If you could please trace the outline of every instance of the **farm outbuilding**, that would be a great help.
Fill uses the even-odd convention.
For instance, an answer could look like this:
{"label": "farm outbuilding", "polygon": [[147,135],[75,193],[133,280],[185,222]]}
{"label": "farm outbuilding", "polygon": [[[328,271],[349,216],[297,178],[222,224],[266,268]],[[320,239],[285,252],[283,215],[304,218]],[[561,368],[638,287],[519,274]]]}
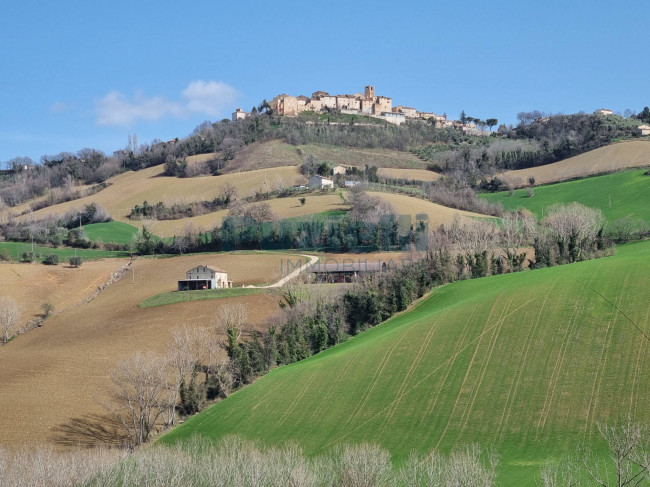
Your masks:
{"label": "farm outbuilding", "polygon": [[216,289],[223,288],[232,288],[232,281],[228,280],[227,272],[218,268],[205,265],[200,265],[191,269],[186,272],[186,279],[178,281],[178,291]]}
{"label": "farm outbuilding", "polygon": [[351,262],[319,263],[309,268],[309,271],[315,274],[317,281],[322,282],[332,282],[336,283],[353,282],[363,275],[368,274],[382,273],[387,271],[387,264],[384,262]]}

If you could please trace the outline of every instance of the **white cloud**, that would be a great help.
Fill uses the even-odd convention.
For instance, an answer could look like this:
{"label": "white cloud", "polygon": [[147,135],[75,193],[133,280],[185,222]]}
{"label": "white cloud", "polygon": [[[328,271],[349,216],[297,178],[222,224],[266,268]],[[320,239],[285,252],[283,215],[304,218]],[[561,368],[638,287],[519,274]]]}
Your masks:
{"label": "white cloud", "polygon": [[112,91],[96,102],[96,124],[103,126],[130,126],[139,120],[154,121],[168,117],[183,118],[199,113],[210,117],[216,117],[222,115],[227,108],[235,103],[238,93],[235,89],[225,83],[213,81],[196,81],[191,83],[181,92],[180,101],[171,101],[161,97],[146,97],[140,91],[131,99],[117,91]]}
{"label": "white cloud", "polygon": [[233,104],[238,96],[238,92],[232,87],[225,83],[213,81],[196,81],[191,83],[181,94],[186,103],[186,107],[190,112],[197,113],[202,113],[208,116],[213,117],[223,114],[224,110]]}

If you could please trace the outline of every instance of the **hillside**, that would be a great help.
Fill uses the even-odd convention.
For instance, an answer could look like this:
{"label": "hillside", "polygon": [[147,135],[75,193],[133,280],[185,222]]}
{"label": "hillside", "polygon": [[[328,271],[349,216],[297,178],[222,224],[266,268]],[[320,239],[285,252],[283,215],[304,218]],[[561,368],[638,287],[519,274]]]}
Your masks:
{"label": "hillside", "polygon": [[278,309],[276,298],[265,294],[235,297],[209,301],[184,302],[156,308],[142,309],[137,306],[141,301],[156,294],[176,289],[176,280],[184,277],[186,270],[200,264],[212,264],[225,269],[236,286],[244,284],[269,284],[281,277],[281,264],[292,254],[244,252],[223,254],[203,254],[161,259],[148,258],[136,260],[125,277],[108,287],[93,300],[85,304],[81,303],[112,270],[129,261],[111,259],[103,262],[85,263],[79,270],[33,264],[0,264],[0,284],[19,301],[25,315],[37,313],[42,302],[51,301],[59,313],[46,320],[43,326],[17,338],[0,348],[0,368],[2,375],[0,406],[3,416],[0,432],[0,446],[10,447],[29,444],[59,442],[53,428],[89,414],[103,414],[101,403],[106,401],[109,381],[109,373],[119,361],[131,358],[137,352],[165,352],[172,330],[185,326],[211,327],[219,306],[241,303],[248,305],[249,321],[245,332],[260,328],[266,319]]}
{"label": "hillside", "polygon": [[[164,166],[156,166],[138,171],[130,171],[117,175],[109,180],[110,186],[94,195],[44,208],[32,213],[35,219],[54,214],[62,214],[72,209],[81,207],[92,202],[106,209],[115,220],[128,222],[126,216],[136,204],[141,204],[146,200],[151,203],[162,201],[169,203],[177,201],[190,201],[210,199],[218,195],[226,183],[235,186],[242,197],[254,194],[256,190],[271,191],[278,186],[285,187],[304,180],[300,174],[297,166],[285,166],[272,169],[263,169],[241,173],[236,173],[220,176],[208,176],[192,178],[180,178],[163,176]],[[28,203],[8,210],[14,214],[28,208]]]}
{"label": "hillside", "polygon": [[417,214],[427,214],[430,228],[436,228],[442,224],[451,224],[456,217],[465,218],[493,218],[486,215],[451,208],[422,199],[401,194],[376,192],[369,192],[368,194],[378,197],[390,203],[398,215],[410,215],[414,221]]}
{"label": "hillside", "polygon": [[650,326],[646,291],[650,282],[649,241],[620,248],[617,256],[553,268],[459,282],[436,289],[411,310],[343,344],[297,364],[279,368],[164,436],[162,442],[175,442],[198,434],[216,438],[235,433],[273,443],[290,440],[299,442],[309,454],[319,453],[341,442],[376,442],[389,449],[397,460],[404,460],[411,451],[450,450],[453,446],[477,442],[485,447],[494,445],[501,456],[500,483],[504,485],[533,485],[545,460],[573,452],[578,440],[597,442],[596,424],[630,414],[638,421],[650,421],[646,404],[650,397],[650,348],[631,324],[593,289],[613,302],[644,331]]}
{"label": "hillside", "polygon": [[326,161],[334,165],[342,164],[363,167],[367,164],[385,168],[414,169],[426,169],[426,163],[412,153],[386,149],[360,149],[319,144],[311,144],[295,146],[279,140],[250,144],[239,152],[226,168],[226,172],[249,171],[255,169],[259,169],[301,164],[306,156],[310,154],[319,160]]}
{"label": "hillside", "polygon": [[515,187],[527,186],[530,176],[534,177],[537,184],[543,184],[631,168],[650,166],[650,141],[644,140],[635,140],[616,143],[600,148],[551,164],[518,170],[507,171],[497,176]]}
{"label": "hillside", "polygon": [[542,186],[534,187],[534,197],[528,197],[526,189],[516,190],[512,197],[508,192],[485,194],[479,196],[493,202],[500,202],[506,210],[515,210],[521,207],[529,209],[539,218],[544,216],[544,209],[555,203],[566,203],[576,201],[587,206],[601,209],[609,222],[626,217],[632,217],[650,222],[650,176],[645,175],[646,170],[632,170]]}

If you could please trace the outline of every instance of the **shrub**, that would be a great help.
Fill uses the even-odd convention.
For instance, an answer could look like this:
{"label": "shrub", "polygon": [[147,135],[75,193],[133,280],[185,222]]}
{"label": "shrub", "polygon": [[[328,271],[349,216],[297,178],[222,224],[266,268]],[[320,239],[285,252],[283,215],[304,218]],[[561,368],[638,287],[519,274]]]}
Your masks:
{"label": "shrub", "polygon": [[527,191],[527,196],[530,198],[532,198],[535,194],[534,190],[532,188],[528,188]]}
{"label": "shrub", "polygon": [[4,248],[0,249],[0,261],[7,261],[11,260],[10,254],[8,249],[7,248]]}
{"label": "shrub", "polygon": [[43,264],[48,265],[58,265],[59,263],[59,256],[56,254],[48,254],[43,261]]}
{"label": "shrub", "polygon": [[33,262],[35,258],[35,255],[33,251],[27,251],[23,252],[21,260],[24,262]]}
{"label": "shrub", "polygon": [[48,318],[54,311],[54,306],[50,303],[46,302],[41,305],[41,308],[43,312],[43,316],[44,318]]}
{"label": "shrub", "polygon": [[82,265],[83,261],[82,257],[76,256],[72,256],[74,257],[70,257],[69,261],[69,265],[73,267],[79,267]]}

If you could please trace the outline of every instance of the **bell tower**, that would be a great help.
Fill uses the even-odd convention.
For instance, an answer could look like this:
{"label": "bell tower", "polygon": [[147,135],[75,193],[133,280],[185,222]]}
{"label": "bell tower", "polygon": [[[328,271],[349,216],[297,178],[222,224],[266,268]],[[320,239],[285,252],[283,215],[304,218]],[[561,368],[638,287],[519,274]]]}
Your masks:
{"label": "bell tower", "polygon": [[375,94],[374,86],[368,85],[369,86],[365,86],[365,98],[367,99],[374,100]]}

